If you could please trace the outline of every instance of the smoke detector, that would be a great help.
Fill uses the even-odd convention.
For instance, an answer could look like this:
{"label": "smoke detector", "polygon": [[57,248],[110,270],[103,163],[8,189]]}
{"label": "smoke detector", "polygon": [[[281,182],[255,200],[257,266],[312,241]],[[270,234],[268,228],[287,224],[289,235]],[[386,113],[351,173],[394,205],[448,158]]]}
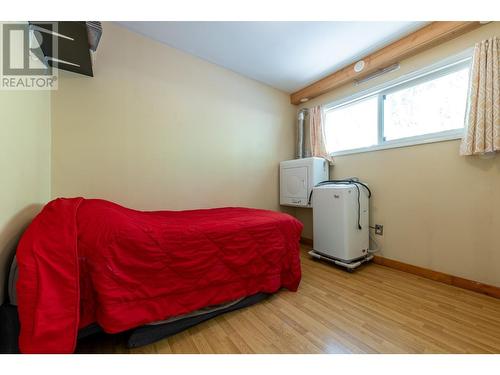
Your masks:
{"label": "smoke detector", "polygon": [[354,66],[354,71],[357,73],[361,72],[364,68],[365,66],[365,62],[362,60],[361,60],[357,62],[356,63]]}

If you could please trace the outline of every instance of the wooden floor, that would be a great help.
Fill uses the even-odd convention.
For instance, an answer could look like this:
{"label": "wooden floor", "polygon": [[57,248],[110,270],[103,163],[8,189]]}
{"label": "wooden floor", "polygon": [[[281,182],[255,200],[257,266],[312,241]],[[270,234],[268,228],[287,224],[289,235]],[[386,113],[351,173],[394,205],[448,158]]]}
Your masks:
{"label": "wooden floor", "polygon": [[370,263],[352,274],[317,261],[311,260],[303,247],[302,262],[303,276],[298,292],[281,291],[268,299],[253,306],[223,315],[169,338],[141,348],[129,350],[124,346],[124,336],[116,335],[112,336],[100,335],[82,340],[76,351],[82,353],[500,353],[500,300]]}

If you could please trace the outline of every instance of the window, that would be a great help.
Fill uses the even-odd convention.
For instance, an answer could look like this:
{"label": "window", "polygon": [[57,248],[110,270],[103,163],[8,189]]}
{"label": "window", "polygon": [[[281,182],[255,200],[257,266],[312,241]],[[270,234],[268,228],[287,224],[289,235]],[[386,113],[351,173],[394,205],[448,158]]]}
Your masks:
{"label": "window", "polygon": [[347,105],[326,112],[324,117],[325,121],[325,135],[328,142],[328,148],[332,150],[346,150],[359,148],[377,144],[377,120],[378,102],[377,97],[371,97],[366,99]]}
{"label": "window", "polygon": [[464,124],[468,86],[470,57],[403,81],[390,84],[346,101],[329,106],[324,111],[326,145],[329,152],[339,154],[366,151],[377,149],[402,146],[461,137]]}

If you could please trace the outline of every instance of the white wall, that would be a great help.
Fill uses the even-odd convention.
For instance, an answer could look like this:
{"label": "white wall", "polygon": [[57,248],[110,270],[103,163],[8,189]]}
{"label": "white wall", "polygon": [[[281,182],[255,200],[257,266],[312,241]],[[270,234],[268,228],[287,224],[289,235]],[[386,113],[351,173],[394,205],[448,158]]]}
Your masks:
{"label": "white wall", "polygon": [[[289,95],[138,35],[111,23],[105,23],[103,37],[99,48],[94,78],[59,71],[59,90],[52,92],[0,91],[0,168],[2,175],[0,194],[0,280],[7,276],[7,264],[23,230],[50,197],[69,196],[99,197],[140,209],[182,209],[232,205],[278,209],[278,162],[293,157],[295,107],[289,104]],[[0,303],[3,299],[4,286],[0,283]]]}
{"label": "white wall", "polygon": [[7,276],[8,263],[17,245],[18,240],[24,229],[38,212],[42,205],[50,199],[50,93],[45,91],[0,91],[0,214],[0,305],[4,300],[4,281]]}
{"label": "white wall", "polygon": [[[500,155],[491,160],[459,156],[459,140],[342,156],[336,158],[335,165],[331,170],[331,177],[338,178],[357,176],[369,184],[373,192],[371,207],[371,223],[384,224],[384,236],[376,236],[382,247],[381,256],[494,285],[500,286],[500,244],[499,240],[500,226]],[[465,35],[401,62],[401,69],[368,82],[360,86],[347,85],[313,100],[307,106],[330,102],[420,68],[471,47],[478,41],[494,35],[500,36],[500,22],[493,22]],[[310,210],[300,209],[295,214],[305,223],[304,236],[312,239],[312,216]]]}
{"label": "white wall", "polygon": [[[278,209],[278,162],[293,157],[295,110],[286,94],[133,33],[113,24],[105,23],[103,40],[98,53],[94,79],[61,71],[58,91],[52,93],[52,156],[50,160],[50,96],[45,92],[0,92],[1,123],[0,128],[0,168],[2,175],[0,194],[0,272],[5,272],[5,261],[23,228],[50,196],[50,175],[52,183],[52,197],[81,195],[108,199],[138,209],[180,209],[229,205],[238,205]],[[373,187],[371,221],[384,224],[385,234],[380,240],[385,257],[500,286],[500,254],[497,234],[500,227],[500,199],[496,189],[500,184],[500,158],[489,160],[459,157],[457,140],[425,145],[338,157],[331,174],[336,178],[357,175]],[[402,62],[400,70],[357,87],[349,85],[314,100],[309,105],[331,101],[418,68],[469,47],[476,41],[500,33],[500,23],[496,22]],[[297,216],[306,224],[304,236],[312,237],[310,210],[297,210]]]}
{"label": "white wall", "polygon": [[278,163],[293,156],[295,107],[290,104],[288,95],[272,88],[159,43],[111,23],[104,23],[104,32],[98,51],[94,78],[61,72],[58,91],[53,92],[52,101],[53,150],[52,159],[52,196],[79,196],[104,198],[136,209],[183,209],[220,206],[247,206],[278,209]]}

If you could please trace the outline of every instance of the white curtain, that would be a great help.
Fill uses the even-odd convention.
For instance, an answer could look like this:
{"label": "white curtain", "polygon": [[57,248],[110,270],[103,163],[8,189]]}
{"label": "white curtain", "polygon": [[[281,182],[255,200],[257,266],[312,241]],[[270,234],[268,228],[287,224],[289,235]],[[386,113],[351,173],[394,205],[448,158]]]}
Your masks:
{"label": "white curtain", "polygon": [[327,151],[326,148],[326,142],[323,117],[321,108],[320,106],[316,106],[309,109],[309,124],[310,136],[311,150],[312,156],[321,157],[327,160],[331,163],[333,163],[333,159]]}
{"label": "white curtain", "polygon": [[481,155],[490,154],[500,151],[500,47],[500,43],[499,38],[493,37],[476,44],[472,63],[466,120],[466,132],[461,144],[460,151],[460,155],[473,155],[477,154]]}

